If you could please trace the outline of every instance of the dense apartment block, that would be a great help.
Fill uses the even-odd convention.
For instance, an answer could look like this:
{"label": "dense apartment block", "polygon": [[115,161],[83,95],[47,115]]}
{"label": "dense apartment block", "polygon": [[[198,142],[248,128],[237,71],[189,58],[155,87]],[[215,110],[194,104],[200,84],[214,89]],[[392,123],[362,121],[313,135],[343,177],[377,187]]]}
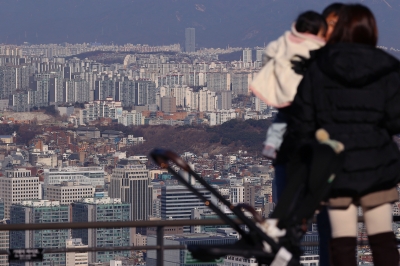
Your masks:
{"label": "dense apartment block", "polygon": [[[120,199],[105,197],[103,198],[87,198],[72,204],[72,222],[100,222],[105,221],[109,222],[114,221],[130,221],[130,203],[123,203]],[[130,228],[98,228],[96,229],[76,229],[72,230],[72,238],[82,238],[82,243],[91,247],[106,247],[129,246],[130,241],[129,236]],[[105,251],[103,252],[93,252],[89,253],[89,263],[98,262],[108,262],[118,256],[123,256],[125,257],[129,255],[129,251]]]}
{"label": "dense apartment block", "polygon": [[[51,223],[66,223],[70,222],[70,215],[69,206],[65,205],[60,205],[59,201],[37,200],[27,200],[20,203],[12,205],[10,209],[10,224]],[[60,229],[56,230],[10,231],[10,248],[64,248],[66,241],[69,237],[69,229]],[[65,265],[66,261],[65,253],[52,253],[44,255],[44,261],[41,263],[34,263],[38,266],[45,265]],[[30,262],[26,262],[25,266],[32,265]]]}
{"label": "dense apartment block", "polygon": [[[9,250],[9,231],[0,231],[0,250],[5,250],[5,251]],[[0,255],[0,266],[9,266],[8,257],[8,255]],[[11,220],[7,219],[2,219],[4,220],[0,220],[0,226],[3,225],[9,224]]]}

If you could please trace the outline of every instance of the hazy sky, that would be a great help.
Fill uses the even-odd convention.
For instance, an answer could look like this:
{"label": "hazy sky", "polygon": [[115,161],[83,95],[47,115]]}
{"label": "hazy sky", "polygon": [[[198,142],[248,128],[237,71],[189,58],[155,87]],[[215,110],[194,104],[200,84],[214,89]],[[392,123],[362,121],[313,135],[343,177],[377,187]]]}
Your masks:
{"label": "hazy sky", "polygon": [[[334,1],[324,0],[39,0],[2,0],[0,12],[0,42],[20,44],[25,41],[33,43],[60,43],[65,42],[74,43],[91,42],[116,43],[120,44],[128,42],[155,45],[177,43],[184,43],[184,28],[189,27],[196,27],[196,42],[198,47],[217,47],[236,46],[249,47],[260,46],[276,38],[289,28],[292,22],[300,12],[310,9],[320,11],[327,5]],[[345,2],[358,2],[368,5],[377,17],[380,33],[380,44],[400,48],[400,0],[358,0]]]}

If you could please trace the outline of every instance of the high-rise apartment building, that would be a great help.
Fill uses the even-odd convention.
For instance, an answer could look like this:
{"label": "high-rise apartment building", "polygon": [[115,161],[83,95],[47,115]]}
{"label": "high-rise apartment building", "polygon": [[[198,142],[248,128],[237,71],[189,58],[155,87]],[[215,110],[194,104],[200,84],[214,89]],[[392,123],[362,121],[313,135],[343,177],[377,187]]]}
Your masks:
{"label": "high-rise apartment building", "polygon": [[[10,224],[49,223],[66,223],[70,222],[69,206],[65,205],[60,205],[59,201],[37,200],[33,200],[29,201],[23,201],[19,204],[12,205],[10,211]],[[15,231],[10,231],[10,248],[64,248],[69,235],[69,229],[59,229],[57,230],[37,230]],[[65,265],[66,260],[65,253],[53,253],[49,254],[44,254],[44,261],[41,263],[35,263],[35,266],[48,265]],[[25,265],[33,265],[33,262],[26,262]]]}
{"label": "high-rise apartment building", "polygon": [[174,86],[172,89],[173,95],[171,96],[174,96],[176,100],[176,106],[178,106],[185,107],[186,103],[186,98],[185,100],[186,92],[188,89],[189,91],[189,87],[185,86]]}
{"label": "high-rise apartment building", "polygon": [[80,119],[81,123],[87,123],[95,120],[101,118],[107,118],[118,119],[118,115],[122,115],[123,108],[120,101],[114,101],[112,97],[108,97],[103,100],[97,100],[89,103],[85,103],[84,109],[80,110]]}
{"label": "high-rise apartment building", "polygon": [[246,63],[251,63],[253,61],[252,58],[252,50],[250,49],[244,49],[243,52],[243,62]]}
{"label": "high-rise apartment building", "polygon": [[217,108],[217,98],[216,93],[203,88],[203,89],[198,92],[198,110],[201,112],[211,111],[215,111]]}
{"label": "high-rise apartment building", "polygon": [[195,52],[196,45],[195,40],[195,28],[186,28],[185,31],[185,52],[190,53]]}
{"label": "high-rise apartment building", "polygon": [[249,183],[246,182],[244,185],[244,203],[248,204],[249,205],[254,207],[255,205],[255,186],[253,184]]}
{"label": "high-rise apartment building", "polygon": [[[0,250],[7,251],[8,251],[9,247],[9,231],[0,231]],[[9,266],[8,259],[8,255],[0,255],[0,266]],[[0,225],[5,225],[10,223],[10,220],[8,219],[3,219],[1,220],[0,221]]]}
{"label": "high-rise apartment building", "polygon": [[3,220],[5,217],[5,210],[4,199],[0,198],[0,220]]}
{"label": "high-rise apartment building", "polygon": [[[130,204],[121,202],[121,199],[105,197],[103,198],[87,198],[72,204],[72,222],[93,222],[130,221]],[[72,238],[81,238],[83,243],[84,244],[90,247],[108,247],[129,246],[129,228],[100,228],[96,229],[76,229],[72,230]],[[102,252],[91,252],[89,255],[89,263],[100,262],[108,262],[118,256],[128,256],[130,251],[104,251]]]}
{"label": "high-rise apartment building", "polygon": [[176,112],[176,98],[171,96],[165,96],[161,98],[161,111],[168,113]]}
{"label": "high-rise apartment building", "polygon": [[254,107],[255,107],[255,111],[263,111],[268,109],[268,105],[263,101],[256,97],[253,97]]}
{"label": "high-rise apartment building", "polygon": [[85,80],[80,77],[76,77],[73,79],[64,79],[63,84],[63,102],[69,103],[82,102],[86,102],[90,101],[90,96],[89,83]]}
{"label": "high-rise apartment building", "polygon": [[124,110],[122,113],[121,117],[118,117],[118,122],[126,126],[137,125],[142,125],[144,124],[143,117],[141,112],[135,110],[129,111]]}
{"label": "high-rise apartment building", "polygon": [[207,89],[214,92],[230,91],[231,89],[231,74],[227,72],[208,72],[207,75]]}
{"label": "high-rise apartment building", "polygon": [[145,80],[130,80],[125,77],[123,80],[115,82],[115,93],[107,97],[113,97],[116,101],[120,101],[124,107],[130,107],[140,105],[155,104],[156,98],[156,85],[153,81]]}
{"label": "high-rise apartment building", "polygon": [[241,94],[246,96],[249,92],[249,87],[252,81],[253,75],[253,73],[247,72],[235,72],[231,74],[232,80],[232,92],[237,95]]}
{"label": "high-rise apartment building", "polygon": [[102,74],[101,79],[95,81],[94,100],[105,100],[110,97],[113,98],[115,97],[115,80],[112,79],[107,76],[109,75],[103,75]]}
{"label": "high-rise apartment building", "polygon": [[0,176],[0,196],[4,202],[4,218],[10,218],[10,208],[12,204],[20,203],[24,200],[36,199],[40,199],[42,197],[39,193],[39,177],[31,176],[31,170],[20,168],[21,169],[10,170],[6,170],[4,176]]}
{"label": "high-rise apartment building", "polygon": [[245,201],[245,190],[244,186],[231,186],[229,189],[230,198],[230,202],[233,204],[244,203]]}
{"label": "high-rise apartment building", "polygon": [[265,50],[263,49],[257,49],[256,52],[256,60],[257,62],[261,62],[263,61],[263,57]]}
{"label": "high-rise apartment building", "polygon": [[0,99],[8,99],[14,93],[18,90],[24,90],[28,89],[29,85],[29,76],[34,73],[34,66],[26,64],[20,65],[9,65],[9,64],[5,66],[0,66]]}
{"label": "high-rise apartment building", "polygon": [[152,212],[152,186],[150,185],[149,174],[149,170],[146,169],[146,165],[143,164],[138,160],[128,158],[120,160],[117,165],[112,174],[110,183],[109,196],[112,198],[121,198],[122,202],[131,203],[131,220],[148,220]]}
{"label": "high-rise apartment building", "polygon": [[232,108],[232,92],[230,91],[223,91],[218,94],[218,110],[228,110]]}

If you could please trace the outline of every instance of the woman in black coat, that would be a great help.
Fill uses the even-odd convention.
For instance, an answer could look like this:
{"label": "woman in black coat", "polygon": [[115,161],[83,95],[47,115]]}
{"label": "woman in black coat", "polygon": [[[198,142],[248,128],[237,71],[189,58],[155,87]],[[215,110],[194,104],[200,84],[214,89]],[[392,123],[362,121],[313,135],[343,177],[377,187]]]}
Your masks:
{"label": "woman in black coat", "polygon": [[398,265],[399,259],[395,237],[392,231],[392,212],[391,203],[398,200],[397,184],[400,180],[400,153],[391,136],[400,133],[400,65],[398,60],[377,48],[377,30],[375,18],[369,9],[361,5],[347,5],[341,10],[337,24],[327,46],[317,52],[316,60],[312,63],[305,75],[291,108],[291,117],[284,143],[288,147],[292,145],[299,145],[301,141],[313,138],[317,128],[325,128],[332,138],[341,141],[345,147],[345,160],[344,165],[334,182],[329,203],[329,215],[332,227],[332,240],[330,246],[332,265],[356,266],[357,222],[357,206],[362,206],[370,244],[376,266],[383,265],[387,266]]}

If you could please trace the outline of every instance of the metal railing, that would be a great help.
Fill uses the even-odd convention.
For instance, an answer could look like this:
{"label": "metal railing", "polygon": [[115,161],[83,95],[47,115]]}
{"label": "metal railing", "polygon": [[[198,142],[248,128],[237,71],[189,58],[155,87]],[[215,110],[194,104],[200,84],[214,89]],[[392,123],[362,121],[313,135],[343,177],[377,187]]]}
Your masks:
{"label": "metal railing", "polygon": [[[4,224],[0,225],[0,231],[14,231],[37,230],[77,229],[113,228],[126,228],[145,227],[152,228],[156,227],[156,246],[129,246],[107,247],[93,247],[71,248],[59,248],[43,249],[43,254],[50,253],[86,252],[116,251],[137,250],[156,250],[157,258],[157,266],[163,266],[164,258],[164,251],[167,250],[186,249],[186,245],[164,245],[164,228],[167,227],[194,226],[225,225],[227,224],[222,220],[216,219],[209,219],[205,220],[177,220],[133,221],[107,222],[82,222],[60,223],[23,224]],[[0,255],[5,255],[10,254],[5,250],[0,250]],[[235,220],[239,224],[243,223],[239,220]]]}
{"label": "metal railing", "polygon": [[[208,219],[206,220],[167,220],[133,221],[109,222],[82,222],[60,223],[23,224],[4,224],[0,225],[0,231],[14,231],[37,230],[77,229],[113,228],[126,228],[145,227],[152,228],[156,227],[156,246],[129,246],[107,247],[93,247],[71,248],[58,248],[44,249],[43,253],[57,253],[80,252],[122,251],[131,250],[156,250],[157,258],[157,266],[163,266],[164,258],[164,251],[167,250],[186,249],[186,245],[164,245],[164,227],[196,226],[226,225],[225,221],[218,219]],[[302,242],[302,246],[317,246],[319,242]],[[393,216],[393,222],[400,222],[400,216]],[[7,250],[0,250],[0,255],[5,255],[9,254]],[[360,245],[367,245],[367,242],[361,241]],[[359,216],[359,222],[363,222],[363,218]],[[236,220],[237,224],[242,224],[241,220]]]}

